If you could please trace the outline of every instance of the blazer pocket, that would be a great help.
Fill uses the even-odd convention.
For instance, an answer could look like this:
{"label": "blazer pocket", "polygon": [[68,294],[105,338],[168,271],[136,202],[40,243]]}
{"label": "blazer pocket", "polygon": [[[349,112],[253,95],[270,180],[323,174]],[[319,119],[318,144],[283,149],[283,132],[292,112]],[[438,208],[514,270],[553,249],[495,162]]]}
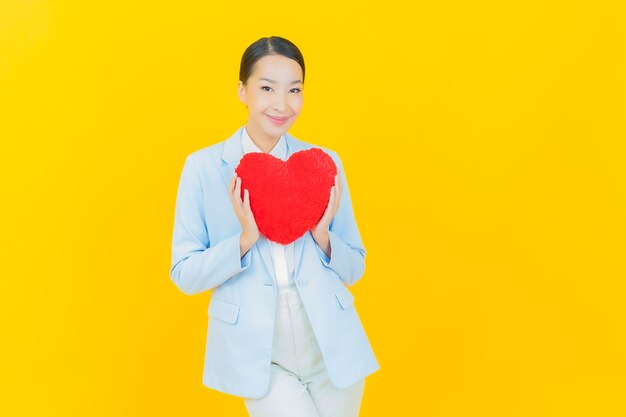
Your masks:
{"label": "blazer pocket", "polygon": [[231,324],[235,324],[237,320],[239,314],[240,306],[235,304],[230,303],[216,298],[211,298],[208,310],[208,314],[212,317],[221,321]]}
{"label": "blazer pocket", "polygon": [[341,291],[337,292],[335,295],[340,305],[344,310],[349,308],[349,307],[353,305],[354,300],[354,296],[353,295],[348,289],[344,287]]}

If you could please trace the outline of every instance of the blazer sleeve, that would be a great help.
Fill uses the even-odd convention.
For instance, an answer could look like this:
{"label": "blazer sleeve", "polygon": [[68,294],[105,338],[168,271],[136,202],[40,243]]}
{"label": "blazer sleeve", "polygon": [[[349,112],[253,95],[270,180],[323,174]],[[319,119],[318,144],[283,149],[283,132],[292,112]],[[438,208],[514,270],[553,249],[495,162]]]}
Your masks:
{"label": "blazer sleeve", "polygon": [[185,294],[192,295],[214,288],[233,276],[247,269],[250,265],[251,250],[240,257],[240,242],[241,230],[229,237],[215,243],[210,241],[204,215],[205,211],[203,205],[203,192],[198,171],[190,155],[186,157],[179,182],[176,200],[172,242],[172,255],[170,273],[170,277],[177,287]]}
{"label": "blazer sleeve", "polygon": [[330,259],[317,244],[315,245],[321,260],[324,266],[333,270],[345,284],[349,286],[354,285],[364,275],[366,250],[363,244],[354,215],[353,209],[346,177],[341,160],[336,152],[331,151],[331,155],[335,155],[335,161],[342,180],[343,190],[339,208],[329,225],[328,231],[331,249],[331,254]]}

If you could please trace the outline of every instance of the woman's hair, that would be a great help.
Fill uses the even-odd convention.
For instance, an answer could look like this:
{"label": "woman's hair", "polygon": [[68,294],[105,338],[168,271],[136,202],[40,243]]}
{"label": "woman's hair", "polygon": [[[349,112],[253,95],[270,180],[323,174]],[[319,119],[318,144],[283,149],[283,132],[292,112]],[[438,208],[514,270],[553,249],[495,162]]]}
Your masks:
{"label": "woman's hair", "polygon": [[263,57],[267,55],[281,55],[294,60],[299,64],[302,70],[302,82],[304,85],[305,69],[304,59],[297,46],[287,39],[277,36],[263,37],[256,41],[245,50],[241,60],[240,69],[239,80],[246,84],[249,77],[252,73],[256,62]]}

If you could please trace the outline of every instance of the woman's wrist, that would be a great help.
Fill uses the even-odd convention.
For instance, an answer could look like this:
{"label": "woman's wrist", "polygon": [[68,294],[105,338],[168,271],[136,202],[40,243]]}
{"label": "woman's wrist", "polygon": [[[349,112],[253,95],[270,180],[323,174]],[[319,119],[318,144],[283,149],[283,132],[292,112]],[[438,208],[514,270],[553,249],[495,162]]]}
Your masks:
{"label": "woman's wrist", "polygon": [[242,258],[254,244],[258,238],[252,238],[248,237],[245,233],[242,233],[240,237],[240,255]]}
{"label": "woman's wrist", "polygon": [[330,238],[329,234],[327,230],[326,230],[321,233],[312,234],[313,239],[326,255],[330,258],[331,254]]}

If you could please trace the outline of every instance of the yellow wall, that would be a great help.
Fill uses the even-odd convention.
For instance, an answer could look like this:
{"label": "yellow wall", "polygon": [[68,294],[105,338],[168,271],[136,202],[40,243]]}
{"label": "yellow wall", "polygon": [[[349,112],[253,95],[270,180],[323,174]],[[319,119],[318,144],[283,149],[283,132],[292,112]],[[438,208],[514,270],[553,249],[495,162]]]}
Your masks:
{"label": "yellow wall", "polygon": [[334,149],[342,157],[367,255],[365,276],[351,291],[382,368],[367,380],[361,416],[626,416],[626,256],[626,51],[625,14],[616,1],[430,2],[411,8],[408,1],[223,2],[195,1],[5,1],[0,1],[0,120],[2,200],[0,307],[2,321],[0,414],[43,416],[246,416],[242,400],[204,388],[201,381],[209,292],[187,298],[168,278],[175,194],[185,155],[226,138],[246,120],[245,106],[236,98],[239,62],[245,47],[262,36],[286,36],[302,49],[307,66],[304,112],[290,132],[302,140]]}

